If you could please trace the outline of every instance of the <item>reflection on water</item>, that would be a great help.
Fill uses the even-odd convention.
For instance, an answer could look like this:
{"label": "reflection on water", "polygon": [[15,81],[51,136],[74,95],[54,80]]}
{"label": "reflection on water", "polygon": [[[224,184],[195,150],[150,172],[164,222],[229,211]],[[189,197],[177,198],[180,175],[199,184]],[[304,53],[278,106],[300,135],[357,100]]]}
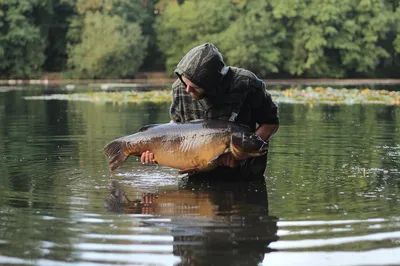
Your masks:
{"label": "reflection on water", "polygon": [[[244,182],[215,179],[195,179],[177,175],[177,170],[159,166],[140,164],[136,158],[131,158],[116,172],[110,173],[102,149],[105,144],[117,137],[135,132],[141,125],[169,121],[167,104],[120,105],[54,101],[25,101],[22,97],[44,93],[40,88],[0,91],[0,265],[39,265],[242,265],[400,265],[399,245],[400,241],[400,112],[398,107],[371,105],[340,106],[318,105],[313,106],[280,104],[281,128],[271,143],[266,179]],[[57,87],[45,91],[57,92]]]}
{"label": "reflection on water", "polygon": [[145,221],[148,226],[169,229],[172,237],[173,254],[181,258],[179,265],[241,265],[245,264],[256,265],[262,261],[265,253],[269,251],[268,244],[277,240],[277,218],[268,216],[268,207],[267,194],[264,180],[243,183],[237,182],[228,183],[214,180],[184,180],[179,183],[178,189],[164,190],[153,193],[143,193],[139,199],[131,200],[120,184],[116,181],[112,181],[110,185],[110,194],[105,201],[105,208],[110,211],[134,214],[147,214],[165,217],[161,220]]}

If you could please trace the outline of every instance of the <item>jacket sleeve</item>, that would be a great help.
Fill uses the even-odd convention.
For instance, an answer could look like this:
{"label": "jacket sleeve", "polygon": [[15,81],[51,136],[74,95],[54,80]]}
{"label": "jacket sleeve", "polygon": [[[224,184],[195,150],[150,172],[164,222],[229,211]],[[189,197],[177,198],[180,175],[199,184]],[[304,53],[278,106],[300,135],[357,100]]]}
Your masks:
{"label": "jacket sleeve", "polygon": [[183,116],[182,111],[184,110],[180,110],[181,105],[182,103],[182,99],[179,86],[181,85],[181,83],[178,78],[178,80],[175,81],[172,86],[172,102],[170,108],[170,114],[171,120],[172,120],[177,123],[179,123],[183,121]]}
{"label": "jacket sleeve", "polygon": [[278,107],[277,103],[272,100],[271,94],[267,92],[266,87],[263,81],[261,86],[257,86],[250,94],[251,107],[255,120],[259,124],[279,124]]}

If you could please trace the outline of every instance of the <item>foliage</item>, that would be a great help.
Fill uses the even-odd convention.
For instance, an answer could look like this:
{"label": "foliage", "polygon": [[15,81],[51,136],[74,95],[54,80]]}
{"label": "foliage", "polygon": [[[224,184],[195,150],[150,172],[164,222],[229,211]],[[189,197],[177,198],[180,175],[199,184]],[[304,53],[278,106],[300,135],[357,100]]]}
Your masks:
{"label": "foliage", "polygon": [[394,14],[394,18],[397,30],[395,39],[393,41],[393,45],[394,51],[398,54],[400,54],[400,7],[399,10],[398,8]]}
{"label": "foliage", "polygon": [[224,53],[227,59],[227,64],[234,65],[249,69],[261,76],[265,76],[271,73],[275,73],[279,72],[279,65],[281,61],[283,49],[280,47],[285,39],[287,34],[286,30],[278,21],[273,18],[273,14],[269,10],[269,6],[266,1],[260,0],[249,1],[247,5],[243,6],[237,19],[227,27],[223,33],[219,35],[216,42]]}
{"label": "foliage", "polygon": [[21,78],[34,77],[40,74],[41,67],[44,61],[44,50],[45,46],[40,34],[40,28],[35,23],[33,15],[35,7],[36,9],[42,4],[40,0],[35,1],[29,0],[0,0],[0,75],[17,78]]}
{"label": "foliage", "polygon": [[[111,78],[128,77],[133,77],[138,70],[147,54],[148,42],[149,36],[152,32],[152,17],[149,10],[153,8],[151,1],[140,2],[124,0],[115,0],[111,1],[93,0],[89,1],[79,0],[76,4],[77,15],[72,18],[71,23],[74,27],[71,27],[68,36],[70,41],[69,48],[69,56],[68,65],[72,70],[73,76],[79,77],[94,78],[107,77]],[[147,11],[143,12],[144,5],[147,5]],[[154,50],[154,41],[151,46]]]}
{"label": "foliage", "polygon": [[335,78],[356,77],[399,77],[398,70],[400,66],[400,12],[398,0],[310,0],[306,1],[290,0],[223,0],[219,1],[203,0],[143,0],[139,1],[121,0],[0,0],[0,70],[3,77],[30,78],[40,75],[41,71],[69,71],[68,77],[105,78],[116,78],[133,77],[137,71],[152,71],[165,69],[171,75],[176,65],[185,53],[193,47],[205,42],[213,42],[222,53],[227,64],[249,69],[261,77],[331,77]]}
{"label": "foliage", "polygon": [[69,4],[62,0],[53,0],[48,2],[47,8],[42,10],[35,16],[40,26],[42,34],[42,39],[46,40],[46,48],[44,52],[46,57],[43,67],[45,71],[61,71],[66,68],[67,56],[67,38],[66,38],[69,27],[69,18],[75,14],[73,7]]}
{"label": "foliage", "polygon": [[141,65],[145,55],[144,51],[147,44],[142,35],[140,27],[137,23],[129,23],[125,21],[119,16],[103,14],[98,11],[93,12],[89,10],[85,15],[81,40],[83,41],[78,44],[70,46],[70,57],[68,63],[77,77],[99,78],[104,77],[116,78],[121,77],[132,77]]}
{"label": "foliage", "polygon": [[[293,76],[326,77],[345,77],[349,74],[368,75],[374,71],[390,55],[387,49],[383,44],[393,25],[393,12],[389,5],[383,1],[377,0],[346,0],[338,2],[333,0],[313,0],[307,1],[287,0],[283,1],[273,0],[267,1],[257,0],[225,1],[219,2],[186,0],[183,4],[179,5],[174,2],[168,3],[157,22],[158,34],[161,48],[167,57],[167,70],[171,70],[186,51],[195,45],[207,41],[212,41],[219,47],[229,64],[247,68],[264,77],[274,73],[289,74]],[[221,15],[216,17],[215,12]]]}
{"label": "foliage", "polygon": [[153,70],[161,67],[162,68],[164,67],[163,56],[159,50],[155,34],[154,23],[156,15],[154,11],[155,9],[155,4],[159,1],[155,0],[144,0],[140,1],[122,0],[113,0],[112,3],[113,7],[110,11],[110,14],[119,16],[125,20],[129,22],[134,22],[139,24],[143,35],[147,41],[147,47],[144,48],[145,57],[141,66],[141,68]]}
{"label": "foliage", "polygon": [[172,73],[176,65],[184,54],[193,47],[202,43],[210,41],[214,42],[218,47],[220,36],[230,25],[235,18],[239,16],[240,9],[229,0],[217,1],[219,2],[207,0],[208,1],[186,1],[181,5],[170,1],[163,9],[161,14],[156,20],[156,31],[161,51],[166,55],[166,68],[168,73]]}
{"label": "foliage", "polygon": [[[388,24],[388,11],[381,0],[345,0],[340,2],[329,0],[314,0],[307,3],[296,4],[292,3],[284,7],[282,3],[276,3],[274,10],[276,16],[288,19],[287,27],[293,44],[291,52],[285,53],[286,59],[283,66],[291,75],[297,75],[339,77],[345,76],[346,71],[367,72],[374,68],[379,60],[388,56],[387,51],[380,46],[378,41],[385,38],[385,35],[389,29]],[[287,11],[288,7],[294,10]]]}

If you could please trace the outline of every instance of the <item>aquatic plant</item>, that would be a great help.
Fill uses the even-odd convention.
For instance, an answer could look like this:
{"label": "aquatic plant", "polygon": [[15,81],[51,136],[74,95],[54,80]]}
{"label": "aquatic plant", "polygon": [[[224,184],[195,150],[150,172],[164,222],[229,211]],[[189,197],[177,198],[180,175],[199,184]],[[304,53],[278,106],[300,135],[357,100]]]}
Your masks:
{"label": "aquatic plant", "polygon": [[400,91],[376,90],[372,90],[368,88],[360,89],[348,89],[346,88],[336,89],[329,87],[326,88],[322,87],[308,87],[304,89],[294,88],[283,90],[269,91],[277,102],[296,103],[315,104],[315,103],[338,104],[375,104],[396,105],[400,105]]}
{"label": "aquatic plant", "polygon": [[[368,88],[362,89],[350,89],[344,88],[340,89],[336,89],[329,87],[308,87],[303,89],[299,88],[280,89],[268,90],[276,102],[292,103],[315,104],[321,103],[334,105],[339,104],[373,104],[400,105],[400,91],[376,90],[372,90]],[[36,96],[25,97],[25,99],[34,100],[57,100],[80,101],[87,101],[99,103],[105,103],[109,102],[117,104],[136,103],[150,102],[159,103],[171,102],[171,92],[167,90],[139,91],[115,91],[111,92],[101,91],[66,94],[59,94]]]}

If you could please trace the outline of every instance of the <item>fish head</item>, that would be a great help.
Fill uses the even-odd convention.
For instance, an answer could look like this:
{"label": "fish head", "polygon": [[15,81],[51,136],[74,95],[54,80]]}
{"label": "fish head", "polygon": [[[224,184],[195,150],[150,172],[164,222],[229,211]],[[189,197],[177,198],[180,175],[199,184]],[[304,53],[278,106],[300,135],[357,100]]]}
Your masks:
{"label": "fish head", "polygon": [[230,148],[233,155],[236,159],[245,159],[249,157],[255,157],[260,156],[264,154],[268,151],[268,144],[261,139],[258,135],[254,133],[244,132],[236,132],[231,135],[231,139]]}

